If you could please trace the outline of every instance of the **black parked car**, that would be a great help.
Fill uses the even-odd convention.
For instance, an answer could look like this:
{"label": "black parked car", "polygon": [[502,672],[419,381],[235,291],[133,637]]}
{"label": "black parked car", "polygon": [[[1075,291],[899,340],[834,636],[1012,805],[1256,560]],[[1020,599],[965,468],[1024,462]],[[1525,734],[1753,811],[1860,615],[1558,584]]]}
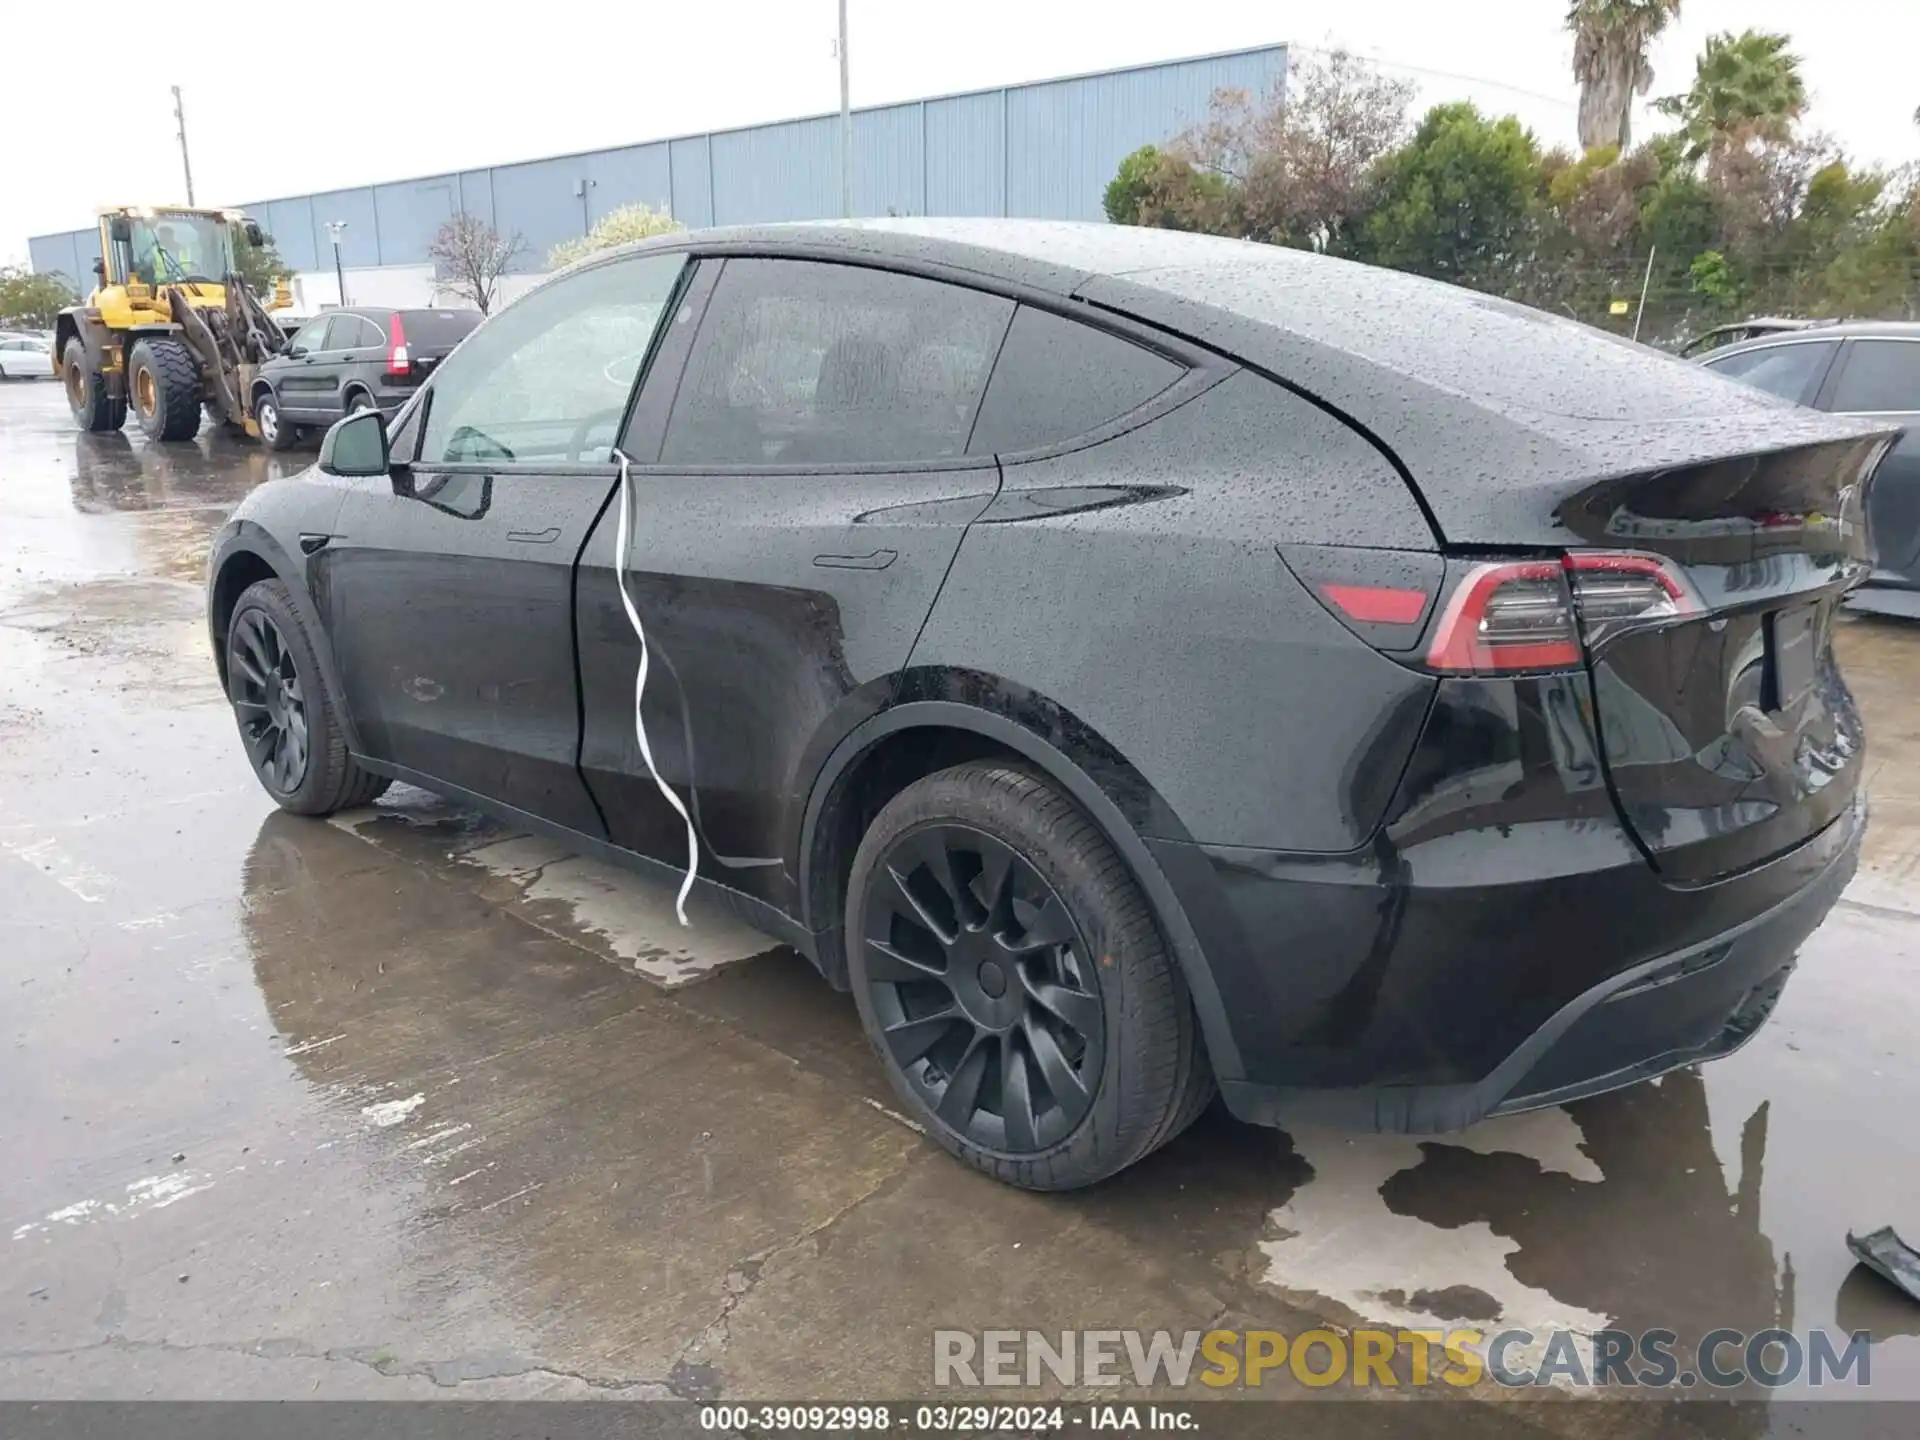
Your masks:
{"label": "black parked car", "polygon": [[1795,402],[1830,412],[1869,417],[1877,422],[1902,427],[1901,437],[1874,478],[1867,506],[1875,558],[1871,572],[1849,601],[1857,609],[1920,619],[1920,322],[1852,322],[1768,337],[1715,350],[1701,362],[1709,368]]}
{"label": "black parked car", "polygon": [[[569,270],[493,317],[384,429],[372,415],[336,424],[313,471],[255,489],[214,542],[211,635],[249,758],[281,806],[313,815],[368,801],[395,778],[427,786],[621,864],[680,880],[696,830],[699,884],[850,988],[892,1084],[942,1145],[1013,1184],[1064,1189],[1111,1175],[1181,1131],[1218,1087],[1241,1118],[1428,1131],[1603,1090],[1734,1049],[1769,1015],[1798,951],[1852,872],[1863,825],[1861,721],[1828,646],[1834,604],[1865,563],[1860,498],[1887,429],[1818,415],[1564,320],[1438,284],[1283,249],[1145,229],[996,220],[728,229],[651,241]],[[646,761],[634,725],[638,635],[647,641]]]}
{"label": "black parked car", "polygon": [[483,318],[476,311],[357,307],[327,312],[304,324],[290,339],[289,349],[260,368],[255,381],[255,407],[262,439],[275,450],[293,446],[305,426],[330,424],[347,413],[370,408],[390,417]]}

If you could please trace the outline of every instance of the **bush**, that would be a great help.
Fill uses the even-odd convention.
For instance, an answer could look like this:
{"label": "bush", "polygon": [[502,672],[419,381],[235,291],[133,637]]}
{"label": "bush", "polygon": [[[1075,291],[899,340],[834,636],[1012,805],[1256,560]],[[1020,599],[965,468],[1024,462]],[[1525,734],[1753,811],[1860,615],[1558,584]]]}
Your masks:
{"label": "bush", "polygon": [[644,204],[634,204],[615,209],[596,222],[585,236],[559,243],[548,252],[548,263],[551,268],[560,268],[600,251],[685,229],[665,210],[657,211]]}

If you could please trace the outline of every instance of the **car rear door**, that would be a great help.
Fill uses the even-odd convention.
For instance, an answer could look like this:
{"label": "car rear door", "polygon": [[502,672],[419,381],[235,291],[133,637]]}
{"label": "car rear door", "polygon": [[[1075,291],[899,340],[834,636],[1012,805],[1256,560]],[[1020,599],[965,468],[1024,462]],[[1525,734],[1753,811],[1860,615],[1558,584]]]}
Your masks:
{"label": "car rear door", "polygon": [[1901,437],[1878,469],[1868,497],[1868,517],[1876,553],[1874,579],[1903,586],[1920,585],[1920,336],[1915,337],[1861,337],[1849,340],[1822,397],[1822,409],[1881,420],[1903,427]]}
{"label": "car rear door", "polygon": [[331,628],[348,705],[367,753],[388,763],[595,836],[603,829],[575,765],[580,730],[575,675],[572,596],[575,559],[617,481],[611,450],[655,326],[685,264],[683,255],[655,253],[593,266],[555,282],[511,308],[443,367],[426,393],[394,429],[394,478],[357,487],[344,504],[326,551]]}
{"label": "car rear door", "polygon": [[[649,375],[624,443],[633,460],[632,546],[625,582],[646,631],[650,667],[643,714],[659,775],[694,809],[707,874],[792,913],[796,900],[783,855],[811,779],[832,743],[887,702],[965,531],[997,493],[999,467],[991,455],[967,455],[968,437],[1014,305],[1010,300],[922,276],[796,259],[741,257],[703,263],[683,325],[694,326],[683,374],[662,362]],[[686,864],[686,828],[650,778],[635,737],[633,694],[640,647],[622,607],[615,566],[618,513],[601,517],[582,555],[577,595],[583,725],[581,768],[616,843],[677,866]]]}
{"label": "car rear door", "polygon": [[346,393],[357,381],[364,387],[374,386],[385,355],[384,331],[367,317],[354,313],[335,314],[328,336],[328,349],[311,367],[315,408],[327,419],[336,418],[346,412]]}

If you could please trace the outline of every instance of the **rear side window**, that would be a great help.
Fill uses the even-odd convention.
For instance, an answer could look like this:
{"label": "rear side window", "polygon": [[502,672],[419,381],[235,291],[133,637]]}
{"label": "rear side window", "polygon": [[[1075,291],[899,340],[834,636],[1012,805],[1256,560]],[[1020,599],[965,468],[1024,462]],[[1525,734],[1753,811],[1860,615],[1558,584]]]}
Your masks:
{"label": "rear side window", "polygon": [[1838,346],[1838,341],[1790,343],[1744,351],[1707,361],[1706,365],[1721,375],[1737,379],[1782,398],[1805,404],[1810,402]]}
{"label": "rear side window", "polygon": [[1834,390],[1832,409],[1845,412],[1895,412],[1920,411],[1920,342],[1863,339],[1854,341]]}
{"label": "rear side window", "polygon": [[359,316],[342,315],[335,317],[329,339],[329,348],[337,350],[358,349],[378,345],[380,341],[379,333],[369,321]]}
{"label": "rear side window", "polygon": [[1057,443],[1091,431],[1142,405],[1176,382],[1185,372],[1181,365],[1130,341],[1052,313],[1023,306],[1017,312],[993,372],[968,449],[971,454],[1008,453]]}
{"label": "rear side window", "polygon": [[855,266],[802,261],[746,258],[727,261],[694,343],[664,439],[662,463],[732,465],[908,463],[960,456],[964,452],[990,370],[1015,307],[1012,301],[928,279]]}
{"label": "rear side window", "polygon": [[474,330],[482,318],[477,312],[456,310],[407,310],[399,313],[410,348],[417,350],[439,347],[450,348]]}

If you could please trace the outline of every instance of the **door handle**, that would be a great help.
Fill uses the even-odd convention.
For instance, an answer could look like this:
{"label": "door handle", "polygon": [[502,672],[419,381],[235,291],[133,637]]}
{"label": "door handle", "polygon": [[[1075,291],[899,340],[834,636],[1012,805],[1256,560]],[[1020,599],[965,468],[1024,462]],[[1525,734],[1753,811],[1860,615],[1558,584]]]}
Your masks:
{"label": "door handle", "polygon": [[548,544],[557,540],[562,532],[558,526],[539,531],[509,531],[507,539],[514,542],[536,544]]}
{"label": "door handle", "polygon": [[892,564],[897,557],[897,552],[890,549],[878,549],[863,555],[833,554],[818,554],[813,559],[813,564],[818,567],[869,570],[883,570]]}

